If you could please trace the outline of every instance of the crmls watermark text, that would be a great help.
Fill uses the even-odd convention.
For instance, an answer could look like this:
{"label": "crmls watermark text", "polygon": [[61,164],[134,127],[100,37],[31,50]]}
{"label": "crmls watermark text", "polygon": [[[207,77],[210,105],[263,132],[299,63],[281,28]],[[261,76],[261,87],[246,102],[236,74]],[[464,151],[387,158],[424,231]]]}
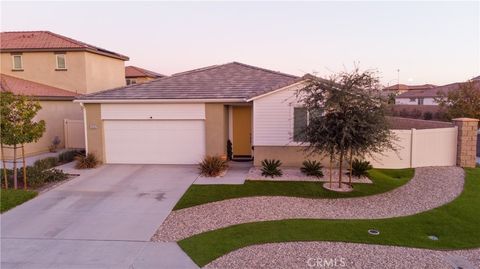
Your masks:
{"label": "crmls watermark text", "polygon": [[341,267],[346,267],[347,263],[346,264],[346,259],[342,257],[338,257],[334,258],[308,258],[307,261],[307,266],[310,267],[328,268]]}

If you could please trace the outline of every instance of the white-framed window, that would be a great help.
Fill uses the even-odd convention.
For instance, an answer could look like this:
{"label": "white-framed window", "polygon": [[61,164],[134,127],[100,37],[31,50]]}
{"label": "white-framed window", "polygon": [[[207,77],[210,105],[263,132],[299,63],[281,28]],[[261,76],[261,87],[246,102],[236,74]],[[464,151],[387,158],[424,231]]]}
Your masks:
{"label": "white-framed window", "polygon": [[126,79],[126,83],[127,85],[136,84],[136,80],[134,79]]}
{"label": "white-framed window", "polygon": [[12,55],[12,69],[15,70],[23,70],[23,62],[22,55],[18,54],[16,55]]}
{"label": "white-framed window", "polygon": [[66,54],[60,53],[59,54],[55,54],[56,60],[56,69],[63,70],[67,69],[66,62]]}
{"label": "white-framed window", "polygon": [[418,98],[418,105],[423,105],[424,103],[424,98]]}

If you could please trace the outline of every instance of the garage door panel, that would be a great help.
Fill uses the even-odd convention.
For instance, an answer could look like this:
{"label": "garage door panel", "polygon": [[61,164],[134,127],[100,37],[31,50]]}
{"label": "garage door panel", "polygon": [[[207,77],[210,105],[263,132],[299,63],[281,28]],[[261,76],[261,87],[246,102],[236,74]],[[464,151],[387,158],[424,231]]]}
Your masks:
{"label": "garage door panel", "polygon": [[204,121],[200,120],[187,120],[175,121],[164,120],[160,121],[105,121],[105,143],[106,159],[107,163],[126,163],[149,164],[194,164],[199,162],[203,157],[205,153],[205,132]]}

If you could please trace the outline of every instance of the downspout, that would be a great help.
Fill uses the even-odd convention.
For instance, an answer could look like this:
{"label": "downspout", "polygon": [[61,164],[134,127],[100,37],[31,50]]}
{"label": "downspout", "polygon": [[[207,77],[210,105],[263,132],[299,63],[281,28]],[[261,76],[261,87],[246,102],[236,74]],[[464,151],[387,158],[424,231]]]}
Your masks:
{"label": "downspout", "polygon": [[87,126],[88,126],[87,122],[87,118],[86,109],[84,105],[84,103],[79,103],[82,108],[83,112],[84,124],[84,131],[85,145],[85,149],[87,155],[88,153],[88,143]]}

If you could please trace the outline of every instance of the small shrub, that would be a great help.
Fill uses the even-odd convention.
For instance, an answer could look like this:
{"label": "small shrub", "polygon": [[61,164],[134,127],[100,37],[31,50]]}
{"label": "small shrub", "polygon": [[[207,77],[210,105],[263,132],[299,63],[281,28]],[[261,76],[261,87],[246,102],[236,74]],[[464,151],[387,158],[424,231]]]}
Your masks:
{"label": "small shrub", "polygon": [[282,176],[283,174],[280,168],[281,164],[280,160],[270,159],[265,159],[261,162],[262,166],[262,170],[261,168],[262,173],[261,174],[266,177],[269,176],[273,178],[273,177],[278,176]]}
{"label": "small shrub", "polygon": [[351,172],[353,176],[357,176],[358,177],[362,176],[366,176],[368,170],[372,169],[372,168],[371,164],[367,161],[363,161],[358,159],[354,159],[352,163],[352,170]]}
{"label": "small shrub", "polygon": [[433,113],[428,111],[426,112],[424,112],[423,117],[424,120],[432,120],[433,118]]}
{"label": "small shrub", "polygon": [[57,136],[56,135],[52,141],[52,143],[49,147],[50,152],[56,152],[59,145],[60,145],[61,141],[59,137]]}
{"label": "small shrub", "polygon": [[64,163],[66,163],[74,161],[76,156],[83,155],[85,155],[84,151],[80,150],[69,150],[63,152],[58,156],[59,162]]}
{"label": "small shrub", "polygon": [[36,161],[33,165],[34,166],[39,168],[42,170],[50,169],[51,168],[57,166],[59,161],[57,157],[46,157],[48,158],[41,159]]}
{"label": "small shrub", "polygon": [[314,160],[307,160],[302,163],[303,167],[302,165],[301,169],[300,169],[302,173],[308,176],[323,177],[322,166],[318,161]]}
{"label": "small shrub", "polygon": [[206,156],[199,164],[199,169],[202,176],[210,177],[214,177],[218,176],[224,171],[228,168],[228,162],[219,156]]}
{"label": "small shrub", "polygon": [[83,169],[94,168],[99,164],[99,162],[97,158],[93,153],[90,153],[85,156],[80,155],[75,157],[76,163],[75,168],[79,169]]}
{"label": "small shrub", "polygon": [[[44,173],[44,169],[42,169],[42,167],[33,165],[35,166],[28,166],[27,169],[27,187],[35,189],[43,186],[46,182],[46,177]],[[19,177],[19,181],[22,181],[23,175],[24,174],[20,174]]]}
{"label": "small shrub", "polygon": [[46,170],[42,172],[44,177],[45,182],[54,182],[66,180],[68,178],[68,174],[64,173],[62,170],[56,169],[55,168],[53,169]]}

